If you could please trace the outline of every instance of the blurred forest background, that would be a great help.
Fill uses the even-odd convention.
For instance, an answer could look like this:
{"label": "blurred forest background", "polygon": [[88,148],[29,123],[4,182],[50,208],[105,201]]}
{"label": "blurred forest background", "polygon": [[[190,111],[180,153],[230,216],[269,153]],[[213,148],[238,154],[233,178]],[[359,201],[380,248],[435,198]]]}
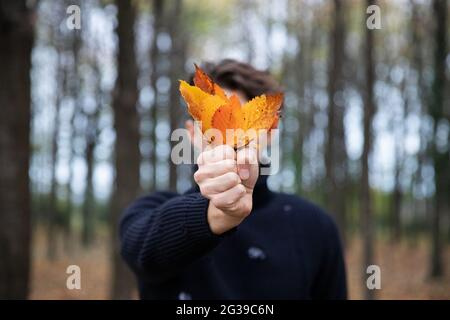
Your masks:
{"label": "blurred forest background", "polygon": [[[192,185],[190,166],[174,166],[170,160],[170,132],[181,127],[187,116],[178,91],[178,79],[186,79],[196,63],[234,58],[271,71],[286,89],[285,107],[280,129],[283,152],[281,171],[268,179],[271,189],[299,194],[320,204],[335,216],[345,242],[350,298],[450,299],[450,106],[449,3],[445,0],[326,0],[217,0],[55,1],[0,0],[0,173],[0,298],[81,299],[137,298],[135,282],[118,255],[117,222],[123,208],[139,195],[161,189],[184,191]],[[382,290],[366,290],[366,267],[372,264],[381,266]],[[81,267],[82,290],[66,289],[66,267],[73,264]],[[368,30],[366,8],[374,3],[381,8],[381,30]],[[70,15],[66,11],[71,4],[81,7],[81,29],[70,30],[66,23]]]}

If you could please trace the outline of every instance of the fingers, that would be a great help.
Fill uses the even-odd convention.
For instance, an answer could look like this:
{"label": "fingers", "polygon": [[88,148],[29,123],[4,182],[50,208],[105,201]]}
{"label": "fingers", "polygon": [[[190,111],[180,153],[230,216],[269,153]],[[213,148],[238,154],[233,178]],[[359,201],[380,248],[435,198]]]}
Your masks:
{"label": "fingers", "polygon": [[194,175],[194,179],[199,186],[201,193],[206,197],[210,199],[212,195],[226,191],[234,187],[242,181],[237,173],[236,159],[235,161],[236,153],[232,147],[225,145],[221,145],[202,152],[198,160],[199,168]]}
{"label": "fingers", "polygon": [[217,177],[222,175],[228,172],[233,172],[237,173],[236,160],[232,159],[224,159],[226,160],[221,160],[217,162],[209,163],[210,164],[200,166],[198,170],[194,173],[194,179],[197,183],[206,179]]}
{"label": "fingers", "polygon": [[256,148],[248,147],[239,150],[236,154],[234,149],[228,145],[220,145],[204,151],[199,155],[198,162],[199,168],[194,175],[194,179],[199,186],[201,194],[210,200],[213,205],[227,214],[244,217],[250,213],[252,205],[251,193],[258,177],[258,165]]}
{"label": "fingers", "polygon": [[232,188],[241,183],[241,180],[236,172],[228,172],[218,177],[203,180],[199,185],[201,193],[207,197],[210,198],[212,195],[224,192]]}
{"label": "fingers", "polygon": [[215,195],[211,197],[211,203],[218,208],[227,209],[229,210],[234,208],[238,203],[241,198],[246,194],[246,190],[244,186],[241,184],[237,184],[232,188],[221,193]]}
{"label": "fingers", "polygon": [[233,159],[233,161],[236,157],[236,153],[233,148],[228,145],[220,145],[215,147],[208,150],[206,150],[200,154],[197,160],[198,166],[203,165],[209,163],[216,162],[227,159]]}

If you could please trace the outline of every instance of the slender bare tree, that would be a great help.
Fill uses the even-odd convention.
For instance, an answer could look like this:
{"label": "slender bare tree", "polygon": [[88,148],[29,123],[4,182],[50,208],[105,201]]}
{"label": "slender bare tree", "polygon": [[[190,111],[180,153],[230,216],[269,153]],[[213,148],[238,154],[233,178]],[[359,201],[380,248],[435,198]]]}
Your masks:
{"label": "slender bare tree", "polygon": [[[433,0],[433,7],[434,19],[436,24],[434,34],[434,40],[435,44],[434,53],[434,77],[432,85],[431,99],[430,103],[429,112],[434,121],[433,136],[433,141],[431,147],[431,156],[433,160],[435,175],[435,200],[434,209],[432,212],[431,231],[432,241],[430,277],[437,278],[443,276],[443,269],[441,219],[448,206],[447,202],[450,171],[449,151],[440,151],[437,132],[439,123],[446,115],[444,111],[446,83],[446,73],[447,43],[448,39],[447,30],[447,15],[448,9],[446,0]],[[448,132],[445,141],[450,139]]]}
{"label": "slender bare tree", "polygon": [[152,67],[150,80],[154,95],[153,96],[153,102],[151,108],[150,115],[152,123],[151,138],[151,153],[150,158],[152,166],[152,179],[151,190],[155,191],[156,187],[157,165],[158,159],[156,149],[157,145],[156,126],[158,115],[159,97],[157,85],[158,78],[162,72],[161,68],[160,57],[161,55],[158,48],[158,38],[163,30],[164,24],[163,25],[164,4],[164,0],[153,0],[153,36],[150,57],[150,62]]}
{"label": "slender bare tree", "polygon": [[140,159],[139,141],[140,139],[137,107],[138,91],[137,83],[138,71],[135,54],[135,39],[134,28],[136,12],[133,2],[117,0],[118,12],[118,24],[117,29],[118,41],[118,75],[116,81],[113,106],[114,110],[114,125],[116,133],[115,152],[115,166],[116,170],[114,192],[112,199],[112,216],[111,223],[113,268],[112,277],[112,287],[111,296],[115,299],[130,299],[134,283],[134,278],[120,256],[120,246],[117,231],[120,214],[130,201],[137,197],[140,189],[139,177]]}
{"label": "slender bare tree", "polygon": [[[179,127],[180,127],[183,113],[180,102],[180,96],[178,88],[178,80],[184,78],[184,64],[186,57],[186,35],[183,31],[181,23],[182,21],[182,0],[174,0],[172,6],[169,20],[172,21],[169,26],[168,30],[172,40],[172,45],[169,60],[170,58],[170,66],[169,75],[171,83],[169,95],[169,116],[171,131]],[[169,158],[169,186],[170,190],[176,191],[177,187],[177,166]]]}
{"label": "slender bare tree", "polygon": [[73,102],[69,123],[70,127],[70,134],[68,146],[68,158],[69,176],[68,181],[65,187],[66,191],[66,202],[67,204],[65,208],[66,214],[65,237],[65,248],[70,252],[72,252],[74,248],[74,243],[72,225],[72,221],[74,213],[73,193],[72,184],[75,173],[74,159],[76,154],[75,149],[75,140],[78,133],[75,124],[76,120],[80,113],[82,96],[81,95],[81,83],[79,73],[80,52],[82,45],[82,39],[79,31],[73,31],[70,47],[70,49],[73,61],[68,72],[68,76],[67,93],[71,98]]}
{"label": "slender bare tree", "polygon": [[[374,239],[373,210],[369,179],[369,159],[372,149],[373,132],[372,131],[372,123],[376,108],[374,95],[375,73],[374,50],[374,31],[366,27],[364,49],[365,69],[364,109],[363,124],[363,135],[364,139],[363,148],[361,159],[361,214],[363,245],[363,274],[365,283],[366,274],[365,271],[368,266],[373,264],[374,254],[373,243]],[[366,287],[365,294],[366,299],[374,299],[374,291]],[[369,6],[376,4],[376,0],[367,0],[366,3]]]}
{"label": "slender bare tree", "polygon": [[47,226],[47,257],[51,260],[55,259],[57,252],[57,246],[56,236],[57,230],[58,208],[57,194],[58,184],[56,177],[57,167],[59,157],[58,157],[60,126],[60,118],[62,97],[65,80],[65,73],[62,62],[63,56],[63,51],[60,43],[56,43],[57,51],[56,80],[56,96],[54,108],[53,128],[52,132],[51,141],[50,170],[51,176],[50,180],[51,182],[49,200],[49,206]]}
{"label": "slender bare tree", "polygon": [[327,144],[325,152],[325,156],[327,183],[327,200],[328,210],[335,214],[342,238],[345,234],[345,225],[346,195],[345,191],[347,174],[347,159],[345,139],[344,124],[345,105],[344,98],[344,81],[343,70],[345,58],[345,12],[344,1],[338,0],[334,0],[334,15],[332,29],[330,33],[329,61],[328,84],[328,117]]}
{"label": "slender bare tree", "polygon": [[86,145],[84,153],[87,168],[86,183],[82,213],[83,217],[82,232],[82,242],[85,247],[87,247],[91,245],[94,239],[96,202],[94,192],[94,179],[93,175],[95,167],[95,157],[94,153],[98,140],[101,131],[99,127],[99,119],[103,103],[103,94],[100,83],[101,83],[101,75],[97,59],[94,52],[92,61],[91,60],[95,85],[95,90],[94,94],[96,101],[96,106],[94,111],[90,112],[83,111],[83,114],[86,119],[86,124],[85,137]]}

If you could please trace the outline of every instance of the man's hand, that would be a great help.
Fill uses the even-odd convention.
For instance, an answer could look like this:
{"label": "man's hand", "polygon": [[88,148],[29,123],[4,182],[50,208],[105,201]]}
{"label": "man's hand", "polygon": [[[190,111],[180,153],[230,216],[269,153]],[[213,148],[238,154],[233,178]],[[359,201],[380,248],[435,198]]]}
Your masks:
{"label": "man's hand", "polygon": [[213,233],[217,234],[221,234],[240,224],[251,212],[253,203],[252,196],[254,186],[258,177],[258,166],[256,152],[252,147],[244,148],[236,152],[232,147],[225,145],[220,145],[202,152],[197,160],[199,168],[194,175],[194,179],[199,186],[201,194],[210,200],[207,216],[210,227]]}

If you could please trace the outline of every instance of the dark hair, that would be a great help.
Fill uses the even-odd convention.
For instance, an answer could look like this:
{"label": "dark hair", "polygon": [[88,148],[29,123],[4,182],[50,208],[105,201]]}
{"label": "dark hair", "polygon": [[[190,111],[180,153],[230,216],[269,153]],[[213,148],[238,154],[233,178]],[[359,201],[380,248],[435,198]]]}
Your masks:
{"label": "dark hair", "polygon": [[262,94],[281,92],[281,88],[269,72],[258,70],[249,64],[230,59],[225,59],[216,64],[209,62],[202,64],[201,68],[211,77],[214,82],[225,88],[232,90],[238,90],[244,93],[249,100]]}

